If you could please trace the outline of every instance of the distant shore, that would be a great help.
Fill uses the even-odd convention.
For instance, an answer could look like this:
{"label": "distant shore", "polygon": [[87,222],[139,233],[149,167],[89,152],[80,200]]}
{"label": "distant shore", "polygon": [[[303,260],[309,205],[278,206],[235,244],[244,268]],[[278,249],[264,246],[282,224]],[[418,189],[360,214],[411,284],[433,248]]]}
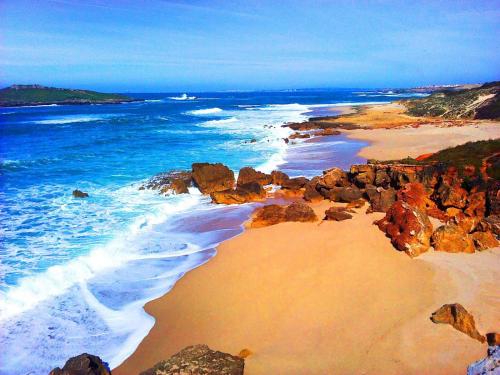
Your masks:
{"label": "distant shore", "polygon": [[[485,356],[485,346],[448,326],[436,325],[429,320],[430,314],[445,303],[461,302],[472,313],[481,332],[495,331],[500,320],[500,310],[496,288],[500,263],[500,247],[472,255],[429,252],[415,259],[394,250],[388,238],[371,222],[384,216],[380,213],[366,214],[363,209],[357,209],[353,219],[342,222],[286,223],[258,229],[251,229],[219,246],[217,255],[209,262],[185,275],[168,294],[147,304],[144,309],[156,319],[155,326],[130,358],[114,370],[113,374],[134,374],[144,370],[189,345],[208,344],[211,348],[234,354],[245,348],[254,353],[245,360],[245,374],[323,374],[329,372],[343,374],[357,373],[372,374],[463,374],[467,365]],[[359,152],[365,158],[386,159],[412,157],[475,140],[497,138],[500,133],[500,122],[487,122],[453,127],[422,122],[415,126],[409,125],[395,128],[342,130],[349,138],[366,140],[371,143]],[[319,218],[333,203],[324,202],[311,204]],[[376,111],[390,111],[391,105],[377,107]],[[343,113],[355,113],[350,106]]]}

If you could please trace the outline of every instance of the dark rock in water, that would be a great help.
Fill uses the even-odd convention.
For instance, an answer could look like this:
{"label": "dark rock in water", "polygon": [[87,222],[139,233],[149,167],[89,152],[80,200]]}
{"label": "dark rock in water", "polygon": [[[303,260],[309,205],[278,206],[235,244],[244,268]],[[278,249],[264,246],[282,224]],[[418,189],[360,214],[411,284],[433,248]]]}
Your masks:
{"label": "dark rock in water", "polygon": [[249,167],[245,167],[240,169],[238,176],[237,182],[237,186],[241,186],[241,185],[253,182],[257,182],[261,185],[267,185],[272,183],[273,179],[271,175],[263,173],[264,172],[257,171],[253,168]]}
{"label": "dark rock in water", "polygon": [[315,221],[318,219],[313,210],[306,204],[299,202],[294,202],[288,206],[285,210],[285,217],[286,221],[310,222]]}
{"label": "dark rock in water", "polygon": [[146,189],[159,190],[160,193],[165,194],[171,193],[178,194],[189,193],[188,187],[191,185],[192,177],[191,172],[187,171],[172,171],[174,172],[162,173],[157,175],[153,177],[144,185],[140,187],[141,190]]}
{"label": "dark rock in water", "polygon": [[459,303],[455,303],[451,304],[446,304],[431,314],[431,321],[435,323],[450,324],[456,329],[483,343],[486,341],[484,336],[479,333],[476,328],[473,316]]}
{"label": "dark rock in water", "polygon": [[226,166],[220,163],[215,164],[205,163],[194,163],[192,166],[192,177],[195,184],[203,194],[209,194],[214,192],[227,190],[233,188],[235,183],[234,173]]}
{"label": "dark rock in water", "polygon": [[77,189],[72,192],[73,197],[78,198],[85,198],[89,197],[89,194],[81,191]]}
{"label": "dark rock in water", "polygon": [[348,219],[352,219],[353,216],[350,213],[346,212],[346,209],[341,207],[332,207],[325,211],[325,216],[324,220],[339,221],[347,220]]}
{"label": "dark rock in water", "polygon": [[92,355],[85,353],[71,358],[67,361],[62,369],[58,367],[52,370],[48,375],[111,375],[111,372],[106,364],[97,356]]}
{"label": "dark rock in water", "polygon": [[206,345],[196,345],[187,347],[171,357],[167,360],[159,362],[152,368],[141,373],[140,375],[182,375],[186,374],[199,375],[243,375],[244,369],[244,359],[240,357],[217,351],[212,350]]}
{"label": "dark rock in water", "polygon": [[248,182],[250,183],[243,184],[239,186],[235,189],[230,189],[211,193],[212,202],[219,204],[239,204],[258,201],[264,200],[266,197],[266,191],[259,183],[255,182]]}
{"label": "dark rock in water", "polygon": [[272,183],[275,185],[282,185],[285,181],[289,180],[289,176],[283,172],[279,171],[275,170],[277,171],[272,171],[271,175],[272,179]]}
{"label": "dark rock in water", "polygon": [[292,139],[301,139],[310,138],[311,136],[311,135],[307,133],[302,133],[296,132],[292,134],[287,138]]}
{"label": "dark rock in water", "polygon": [[254,138],[252,139],[251,139],[250,143],[255,143],[258,141]]}

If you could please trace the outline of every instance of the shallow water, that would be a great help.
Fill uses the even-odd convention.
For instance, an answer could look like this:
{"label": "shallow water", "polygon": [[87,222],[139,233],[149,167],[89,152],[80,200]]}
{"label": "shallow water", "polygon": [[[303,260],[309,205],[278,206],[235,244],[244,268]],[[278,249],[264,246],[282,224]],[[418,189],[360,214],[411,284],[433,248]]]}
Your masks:
{"label": "shallow water", "polygon": [[[150,191],[138,191],[140,184],[156,173],[173,170],[189,169],[193,162],[222,162],[235,170],[247,165],[269,172],[278,166],[288,174],[312,176],[333,165],[344,167],[361,160],[354,155],[365,144],[342,137],[323,137],[322,142],[308,141],[287,146],[282,140],[291,130],[279,126],[285,122],[306,120],[305,112],[332,104],[372,102],[375,95],[357,94],[350,90],[306,91],[180,94],[136,94],[147,101],[114,105],[60,106],[0,108],[1,149],[0,195],[2,240],[0,250],[0,348],[0,374],[46,374],[53,367],[63,365],[67,358],[85,351],[99,355],[115,367],[131,353],[153,325],[153,320],[142,308],[145,303],[167,292],[184,273],[204,263],[214,255],[216,244],[241,232],[241,225],[253,209],[252,205],[215,207],[194,188],[192,194],[166,197]],[[89,193],[89,199],[75,199],[70,194],[75,187]],[[376,96],[376,101],[390,101],[390,96]]]}

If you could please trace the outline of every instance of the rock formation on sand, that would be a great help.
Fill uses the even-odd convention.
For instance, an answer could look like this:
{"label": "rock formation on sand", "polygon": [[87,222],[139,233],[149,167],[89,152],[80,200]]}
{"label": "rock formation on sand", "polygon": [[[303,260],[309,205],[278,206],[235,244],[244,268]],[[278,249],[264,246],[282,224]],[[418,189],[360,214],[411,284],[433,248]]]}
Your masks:
{"label": "rock formation on sand", "polygon": [[234,173],[226,166],[220,163],[215,164],[205,163],[194,163],[192,166],[192,178],[195,184],[203,194],[209,194],[214,192],[223,191],[228,189],[232,189],[235,183]]}
{"label": "rock formation on sand", "polygon": [[217,351],[212,350],[206,345],[197,345],[187,347],[168,359],[157,364],[154,367],[143,372],[139,375],[185,375],[183,374],[204,375],[214,374],[221,375],[242,375],[244,370],[244,359],[240,357]]}
{"label": "rock formation on sand", "polygon": [[74,357],[70,358],[65,364],[62,369],[58,367],[52,370],[48,375],[112,375],[107,365],[99,357],[85,353],[84,353]]}
{"label": "rock formation on sand", "polygon": [[222,204],[239,204],[251,202],[261,201],[266,198],[266,192],[262,186],[262,185],[257,182],[249,182],[244,184],[239,185],[236,189],[229,189],[221,191],[212,192],[210,195],[213,203]]}
{"label": "rock formation on sand", "polygon": [[337,221],[341,221],[345,220],[352,219],[353,216],[348,212],[347,208],[341,207],[331,207],[325,211],[325,216],[324,220]]}
{"label": "rock formation on sand", "polygon": [[306,204],[299,202],[295,202],[287,206],[273,205],[275,204],[264,206],[256,210],[252,218],[251,227],[256,228],[272,225],[287,221],[304,222],[313,222],[318,220],[318,219],[313,210]]}
{"label": "rock formation on sand", "polygon": [[451,304],[446,304],[434,312],[432,314],[430,319],[433,323],[451,324],[454,328],[483,343],[485,342],[485,337],[479,333],[475,326],[475,322],[473,316],[460,304],[455,303]]}

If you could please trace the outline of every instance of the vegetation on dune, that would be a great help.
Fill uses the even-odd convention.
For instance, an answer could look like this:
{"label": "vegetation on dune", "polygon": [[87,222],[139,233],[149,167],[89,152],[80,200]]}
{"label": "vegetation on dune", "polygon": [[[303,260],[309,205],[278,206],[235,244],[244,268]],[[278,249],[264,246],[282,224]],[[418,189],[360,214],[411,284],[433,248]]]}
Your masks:
{"label": "vegetation on dune", "polygon": [[425,98],[401,101],[405,105],[409,115],[420,117],[423,116],[441,117],[449,119],[465,118],[476,119],[500,119],[500,81],[485,84],[477,88],[453,91],[442,91],[436,92]]}
{"label": "vegetation on dune", "polygon": [[117,103],[135,100],[124,95],[102,93],[86,90],[77,90],[48,87],[36,85],[14,85],[0,90],[0,106],[15,106],[30,105],[53,104],[77,104],[100,103]]}
{"label": "vegetation on dune", "polygon": [[466,166],[474,166],[476,170],[479,170],[485,161],[489,165],[486,170],[489,177],[500,181],[500,138],[497,139],[472,142],[468,142],[462,145],[445,149],[435,153],[423,160],[419,160],[409,157],[404,159],[384,161],[368,160],[368,163],[399,164],[418,165],[425,165],[437,163],[447,166],[452,165],[456,167],[461,175],[463,174]]}

